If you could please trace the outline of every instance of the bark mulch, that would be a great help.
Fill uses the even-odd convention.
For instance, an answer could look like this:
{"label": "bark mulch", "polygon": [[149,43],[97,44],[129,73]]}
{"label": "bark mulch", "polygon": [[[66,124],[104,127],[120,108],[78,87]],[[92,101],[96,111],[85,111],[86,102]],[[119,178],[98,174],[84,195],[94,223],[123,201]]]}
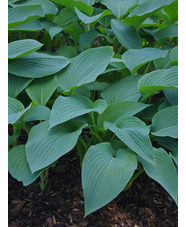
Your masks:
{"label": "bark mulch", "polygon": [[165,227],[178,226],[178,212],[176,204],[163,188],[157,183],[151,179],[144,173],[134,182],[130,190],[120,193],[117,198],[101,209],[83,218],[84,214],[84,203],[83,194],[81,186],[81,177],[79,159],[77,155],[77,151],[75,149],[58,160],[57,165],[49,170],[49,179],[47,187],[45,191],[41,191],[39,185],[39,179],[32,184],[26,187],[22,186],[22,183],[18,182],[9,175],[9,227],[17,227],[21,226],[28,227],[81,227],[142,227],[148,226],[153,227]]}

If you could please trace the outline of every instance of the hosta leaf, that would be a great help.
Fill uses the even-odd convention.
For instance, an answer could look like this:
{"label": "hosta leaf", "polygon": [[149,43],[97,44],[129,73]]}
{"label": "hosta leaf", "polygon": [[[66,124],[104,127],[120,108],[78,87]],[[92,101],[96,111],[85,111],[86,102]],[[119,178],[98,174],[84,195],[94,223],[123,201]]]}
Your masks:
{"label": "hosta leaf", "polygon": [[167,69],[172,67],[171,63],[170,62],[170,55],[169,57],[170,53],[170,52],[163,58],[161,58],[153,60],[153,62],[156,70],[157,69]]}
{"label": "hosta leaf", "polygon": [[159,41],[166,38],[173,37],[178,37],[178,24],[173,24],[165,28],[158,30],[160,31],[155,32],[154,37],[157,41]]}
{"label": "hosta leaf", "polygon": [[142,77],[138,75],[139,76],[132,76],[124,78],[112,84],[105,89],[101,94],[102,98],[107,101],[108,104],[110,104],[122,101],[138,101],[141,95],[137,86],[138,80]]}
{"label": "hosta leaf", "polygon": [[11,4],[11,6],[16,7],[21,6],[32,5],[41,4],[43,10],[45,15],[49,14],[53,14],[55,15],[58,11],[58,9],[55,4],[48,0],[25,0],[27,1],[23,0],[21,0],[13,4]]}
{"label": "hosta leaf", "polygon": [[8,44],[8,57],[9,59],[14,58],[22,57],[29,54],[34,52],[41,48],[44,45],[39,42],[35,40],[31,39],[23,39],[25,40],[20,40],[14,41]]}
{"label": "hosta leaf", "polygon": [[155,59],[161,58],[166,56],[168,54],[168,50],[162,50],[154,48],[150,48],[146,47],[148,48],[138,49],[130,49],[123,54],[122,58],[125,62],[125,65],[128,67],[132,74],[135,74],[138,70],[142,66],[146,63]]}
{"label": "hosta leaf", "polygon": [[73,46],[62,46],[62,47],[58,49],[55,53],[55,55],[67,57],[65,58],[75,58],[73,57],[77,56],[77,51],[75,47]]}
{"label": "hosta leaf", "polygon": [[165,1],[157,0],[145,0],[147,1],[142,1],[137,7],[133,9],[129,16],[125,18],[124,22],[129,24],[132,25],[138,29],[145,19],[152,15],[153,13],[158,11],[164,7],[171,4],[174,0],[163,0]]}
{"label": "hosta leaf", "polygon": [[48,131],[49,126],[48,121],[45,121],[33,127],[30,131],[28,141],[26,145],[26,153],[28,162],[31,169],[32,174],[33,173],[49,165],[68,152],[74,147],[77,142],[79,135],[81,134],[82,128],[86,126],[86,124],[76,125],[72,122],[67,122],[63,124],[56,126],[49,130]]}
{"label": "hosta leaf", "polygon": [[106,87],[110,85],[109,84],[105,82],[104,82],[94,81],[96,82],[92,82],[85,85],[89,90],[97,91],[101,91],[105,90]]}
{"label": "hosta leaf", "polygon": [[158,136],[167,136],[175,138],[178,138],[178,106],[173,106],[166,108],[156,113],[152,119],[152,134]]}
{"label": "hosta leaf", "polygon": [[18,129],[14,128],[13,136],[12,134],[11,137],[8,133],[8,146],[10,146],[20,135],[21,131]]}
{"label": "hosta leaf", "polygon": [[149,105],[137,102],[131,101],[122,101],[112,104],[108,105],[108,106],[104,112],[98,116],[98,125],[100,128],[104,126],[103,125],[104,121],[113,122],[121,118],[122,117],[128,116],[132,116],[141,111],[147,107],[149,106]]}
{"label": "hosta leaf", "polygon": [[36,106],[32,107],[30,110],[29,109],[26,113],[23,118],[23,121],[29,122],[27,121],[45,120],[49,120],[50,114],[50,109],[48,107],[44,106]]}
{"label": "hosta leaf", "polygon": [[87,97],[88,98],[92,97],[91,96],[90,90],[84,85],[85,86],[81,86],[77,88],[74,92],[74,94]]}
{"label": "hosta leaf", "polygon": [[176,139],[169,137],[156,137],[156,139],[158,143],[166,148],[171,151],[176,150],[174,149],[178,147],[178,141]]}
{"label": "hosta leaf", "polygon": [[97,21],[103,17],[107,15],[112,15],[112,14],[109,10],[105,10],[102,12],[96,15],[92,16],[87,16],[87,15],[83,13],[75,7],[76,15],[77,13],[78,18],[86,24],[87,24]]}
{"label": "hosta leaf", "polygon": [[143,100],[144,99],[152,94],[157,91],[162,89],[173,88],[177,88],[178,84],[178,67],[176,66],[174,66],[168,69],[164,69],[156,70],[146,74],[139,80],[138,85],[139,89],[141,92],[143,96]]}
{"label": "hosta leaf", "polygon": [[117,18],[119,18],[127,13],[129,9],[133,7],[138,4],[138,1],[136,0],[114,0],[116,1],[108,0],[101,0],[100,2],[105,5],[108,9],[110,9]]}
{"label": "hosta leaf", "polygon": [[141,39],[138,33],[134,27],[128,24],[124,23],[120,20],[112,19],[111,22],[111,26],[119,42],[127,49],[138,49],[142,48],[142,44]]}
{"label": "hosta leaf", "polygon": [[58,14],[56,15],[58,16],[55,16],[54,22],[58,24],[59,26],[64,27],[73,21],[77,21],[79,19],[76,14],[76,13],[71,10],[67,8],[62,8],[64,9],[60,10]]}
{"label": "hosta leaf", "polygon": [[178,89],[164,89],[163,92],[165,95],[168,101],[171,105],[178,105]]}
{"label": "hosta leaf", "polygon": [[115,42],[110,38],[109,37],[104,35],[104,34],[98,32],[93,28],[92,28],[87,32],[85,32],[81,33],[79,40],[80,48],[81,51],[90,47],[92,42],[93,42],[93,40],[101,36],[105,38],[108,42],[113,43]]}
{"label": "hosta leaf", "polygon": [[111,61],[104,72],[103,73],[103,74],[114,71],[124,69],[122,68],[126,68],[126,66],[124,64],[123,60],[116,58],[112,58]]}
{"label": "hosta leaf", "polygon": [[178,65],[178,46],[174,47],[172,50],[171,48],[170,55],[170,60],[172,65]]}
{"label": "hosta leaf", "polygon": [[164,12],[171,18],[173,22],[176,22],[178,19],[178,0],[176,0],[173,2],[168,6],[163,9]]}
{"label": "hosta leaf", "polygon": [[148,128],[143,121],[135,117],[122,117],[121,119],[116,121],[117,122],[112,123],[105,121],[104,126],[105,129],[108,129],[115,133],[118,138],[123,142],[131,149],[135,152],[141,157],[149,162],[154,162],[153,150],[151,142],[149,136],[149,132]]}
{"label": "hosta leaf", "polygon": [[98,100],[93,103],[90,99],[83,96],[73,96],[67,97],[59,96],[56,100],[53,106],[51,111],[49,123],[50,127],[52,127],[58,124],[65,122],[74,118],[82,115],[87,113],[95,111],[101,114],[106,108],[107,106],[106,102],[103,100]]}
{"label": "hosta leaf", "polygon": [[137,162],[136,157],[134,153],[125,149],[114,150],[110,143],[101,143],[94,146],[91,146],[87,152],[84,158],[82,168],[82,183],[84,195],[85,203],[85,216],[91,213],[100,208],[108,203],[118,195],[125,187],[132,176],[134,172],[137,167]]}
{"label": "hosta leaf", "polygon": [[57,87],[57,81],[56,76],[52,76],[54,75],[46,77],[34,79],[28,86],[26,89],[26,91],[28,95],[31,99],[32,101],[38,105],[45,105],[48,101]]}
{"label": "hosta leaf", "polygon": [[31,104],[25,109],[22,103],[19,101],[13,98],[9,97],[8,98],[8,122],[9,124],[13,124],[18,120],[19,120],[20,117],[30,108]]}
{"label": "hosta leaf", "polygon": [[20,92],[24,90],[33,79],[21,77],[18,77],[14,75],[10,74],[8,74],[8,96],[13,97],[11,98],[15,98]]}
{"label": "hosta leaf", "polygon": [[94,4],[96,0],[79,0],[82,2],[86,3],[88,5],[93,5]]}
{"label": "hosta leaf", "polygon": [[41,20],[41,23],[44,29],[50,34],[51,40],[53,40],[54,36],[63,30],[64,29],[55,23],[50,21],[45,20]]}
{"label": "hosta leaf", "polygon": [[79,41],[80,34],[84,32],[82,28],[79,24],[75,23],[71,23],[71,24],[64,28],[65,31],[70,34],[71,38],[72,37],[76,44],[80,42]]}
{"label": "hosta leaf", "polygon": [[33,174],[32,174],[27,161],[25,150],[25,145],[20,145],[15,147],[14,147],[9,151],[8,156],[8,166],[10,174],[19,181],[22,181],[24,186],[26,186],[30,184],[40,175],[41,171],[38,171]]}
{"label": "hosta leaf", "polygon": [[71,10],[75,12],[75,7],[84,12],[88,14],[89,15],[91,15],[94,10],[92,6],[90,6],[81,1],[75,0],[51,0],[54,2],[59,4],[63,6],[65,6]]}
{"label": "hosta leaf", "polygon": [[105,46],[103,47],[94,48],[84,51],[80,54],[71,60],[71,62],[68,67],[57,74],[58,76],[58,84],[64,91],[68,91],[72,88],[88,83],[95,81],[98,76],[102,73],[103,73],[107,66],[111,60],[113,54],[112,49],[111,47]]}
{"label": "hosta leaf", "polygon": [[36,4],[38,5],[21,6],[14,8],[9,8],[8,11],[8,28],[10,28],[23,24],[30,22],[44,16],[44,13],[42,8],[40,4]]}
{"label": "hosta leaf", "polygon": [[19,25],[9,29],[9,31],[28,31],[33,32],[37,31],[42,30],[42,28],[41,23],[37,20],[33,20],[35,21],[32,21],[28,23]]}
{"label": "hosta leaf", "polygon": [[39,53],[32,53],[28,55],[20,58],[14,59],[10,59],[9,62],[9,69],[8,67],[9,72],[18,76],[32,78],[38,78],[53,74],[59,71],[68,65],[69,61],[67,58],[61,56],[47,55],[49,54]]}
{"label": "hosta leaf", "polygon": [[164,187],[165,189],[171,196],[175,201],[177,204],[178,185],[178,178],[176,169],[174,164],[171,158],[167,152],[161,148],[157,149],[154,148],[154,150],[155,164],[152,164],[141,159],[140,160],[142,163],[146,173],[147,173],[147,175],[156,181]]}

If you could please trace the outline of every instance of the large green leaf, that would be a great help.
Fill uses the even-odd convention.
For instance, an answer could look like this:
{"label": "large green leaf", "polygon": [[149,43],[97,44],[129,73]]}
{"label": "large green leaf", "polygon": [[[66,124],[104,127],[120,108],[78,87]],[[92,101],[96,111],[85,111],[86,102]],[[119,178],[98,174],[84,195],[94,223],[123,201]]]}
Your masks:
{"label": "large green leaf", "polygon": [[18,76],[32,78],[38,78],[53,74],[59,71],[63,68],[67,66],[69,64],[69,60],[65,57],[59,56],[50,55],[42,53],[32,53],[28,55],[20,58],[14,59],[10,59],[9,62],[9,69],[8,67],[9,72]]}
{"label": "large green leaf", "polygon": [[58,85],[65,91],[67,91],[71,90],[71,89],[84,84],[95,81],[98,76],[102,73],[103,73],[107,66],[111,60],[113,54],[112,49],[111,47],[105,46],[104,47],[92,48],[83,52],[71,60],[71,62],[68,67],[57,74],[58,81]]}
{"label": "large green leaf", "polygon": [[19,120],[20,117],[30,108],[31,104],[25,109],[25,108],[21,102],[13,98],[9,97],[8,98],[8,122],[9,124],[13,124],[18,120]]}
{"label": "large green leaf", "polygon": [[26,91],[28,95],[31,99],[32,101],[38,105],[45,105],[48,101],[56,89],[57,87],[57,80],[55,75],[52,75],[47,77],[34,79],[28,86],[26,89]]}
{"label": "large green leaf", "polygon": [[58,11],[58,9],[56,5],[55,4],[48,0],[25,0],[27,1],[23,0],[21,0],[13,4],[11,4],[11,6],[16,7],[21,6],[32,5],[41,4],[43,10],[45,15],[49,14],[53,14],[55,15]]}
{"label": "large green leaf", "polygon": [[8,74],[8,96],[12,97],[10,98],[15,98],[20,92],[24,90],[33,79],[21,77],[18,77],[14,75],[10,74]]}
{"label": "large green leaf", "polygon": [[117,18],[119,18],[127,13],[129,10],[131,8],[138,4],[138,1],[136,0],[113,0],[115,1],[111,0],[101,0],[100,2],[105,5],[108,9],[110,9]]}
{"label": "large green leaf", "polygon": [[173,37],[178,37],[178,24],[173,24],[165,28],[158,30],[160,31],[155,32],[154,37],[157,41],[159,41],[166,38]]}
{"label": "large green leaf", "polygon": [[63,30],[64,29],[57,24],[53,22],[45,20],[40,20],[41,23],[44,29],[50,34],[51,40],[53,40],[54,36]]}
{"label": "large green leaf", "polygon": [[60,10],[58,14],[56,15],[58,16],[55,16],[54,22],[58,24],[59,26],[64,27],[66,26],[73,21],[77,21],[79,19],[76,14],[76,13],[71,10],[67,8],[62,8],[64,9]]}
{"label": "large green leaf", "polygon": [[178,65],[178,46],[177,46],[173,48],[172,48],[170,52],[170,56],[169,54],[170,58],[170,61],[172,65]]}
{"label": "large green leaf", "polygon": [[37,31],[42,30],[42,27],[39,21],[37,20],[36,20],[23,24],[19,25],[9,29],[9,31],[28,31],[33,32]]}
{"label": "large green leaf", "polygon": [[11,28],[19,25],[24,24],[37,19],[44,16],[44,13],[42,8],[40,4],[36,4],[38,5],[21,6],[14,8],[9,8],[8,11],[8,28]]}
{"label": "large green leaf", "polygon": [[152,125],[151,130],[153,135],[160,136],[167,136],[175,138],[178,138],[178,106],[173,106],[166,108],[156,113],[152,119]]}
{"label": "large green leaf", "polygon": [[171,105],[178,105],[178,89],[164,89],[163,92],[166,97],[168,101]]}
{"label": "large green leaf", "polygon": [[100,99],[96,101],[93,103],[89,98],[82,96],[73,96],[67,97],[59,96],[56,100],[53,106],[51,111],[49,123],[50,127],[52,127],[58,124],[65,122],[74,118],[85,114],[94,111],[99,113],[100,114],[106,109],[107,105],[105,101]]}
{"label": "large green leaf", "polygon": [[77,51],[75,47],[76,46],[62,46],[62,47],[58,49],[55,53],[55,55],[67,57],[65,58],[75,58],[73,57],[77,56]]}
{"label": "large green leaf", "polygon": [[146,63],[155,59],[161,58],[166,56],[168,54],[168,50],[162,50],[155,48],[145,47],[147,48],[139,49],[130,49],[123,54],[122,59],[126,62],[124,62],[127,67],[128,67],[132,74],[135,74],[138,70],[142,66]]}
{"label": "large green leaf", "polygon": [[41,171],[38,171],[33,174],[32,174],[27,161],[25,149],[25,145],[20,145],[15,147],[14,147],[9,151],[8,156],[8,166],[10,174],[19,181],[22,181],[24,186],[26,186],[30,184],[40,175]]}
{"label": "large green leaf", "polygon": [[112,104],[108,105],[108,106],[104,112],[98,116],[98,125],[100,128],[104,126],[103,125],[104,121],[113,122],[123,117],[128,116],[132,116],[141,111],[149,106],[149,105],[137,102],[131,101],[122,101]]}
{"label": "large green leaf", "polygon": [[129,24],[132,25],[138,29],[145,19],[152,15],[153,13],[158,11],[166,6],[171,4],[174,0],[163,0],[165,1],[159,0],[148,0],[140,2],[139,6],[138,6],[132,10],[132,11],[129,15],[129,16],[124,19],[124,22]]}
{"label": "large green leaf", "polygon": [[83,32],[80,36],[79,40],[80,48],[81,51],[85,49],[90,48],[91,44],[93,41],[95,39],[101,36],[102,37],[103,37],[110,43],[114,43],[113,39],[112,39],[105,35],[96,31],[94,28],[92,28],[87,32]]}
{"label": "large green leaf", "polygon": [[138,49],[142,48],[142,44],[141,39],[138,33],[134,27],[126,23],[123,23],[121,20],[113,19],[111,21],[111,26],[119,42],[127,49]]}
{"label": "large green leaf", "polygon": [[174,22],[178,21],[178,0],[176,0],[173,2],[168,6],[163,9],[163,10],[172,20]]}
{"label": "large green leaf", "polygon": [[88,5],[81,1],[75,0],[51,0],[54,2],[59,4],[63,6],[65,6],[71,10],[73,10],[75,13],[75,7],[84,12],[88,14],[89,15],[91,15],[94,10],[92,6]]}
{"label": "large green leaf", "polygon": [[135,76],[130,76],[122,79],[112,84],[105,89],[101,94],[102,98],[107,101],[108,104],[110,104],[122,101],[138,101],[141,95],[137,86],[138,80],[142,77],[139,75]]}
{"label": "large green leaf", "polygon": [[167,152],[161,148],[158,149],[154,148],[154,150],[155,164],[152,164],[141,159],[140,160],[142,163],[145,170],[149,177],[150,177],[156,181],[164,187],[165,189],[171,196],[175,201],[177,204],[178,186],[178,178],[176,169],[174,164],[171,158]]}
{"label": "large green leaf", "polygon": [[80,35],[84,32],[82,26],[81,26],[77,23],[72,23],[70,24],[66,27],[63,29],[68,33],[69,33],[71,37],[72,37],[76,44],[76,46],[78,42],[79,44],[79,39]]}
{"label": "large green leaf", "polygon": [[82,168],[82,183],[84,195],[85,203],[85,216],[95,211],[108,203],[118,195],[125,187],[129,181],[137,167],[137,160],[135,154],[131,151],[124,149],[120,149],[116,150],[112,147],[110,143],[101,143],[94,146],[91,146],[87,152],[84,158]]}
{"label": "large green leaf", "polygon": [[105,121],[104,126],[105,129],[108,129],[115,133],[118,138],[141,157],[149,162],[154,162],[153,150],[151,142],[149,136],[149,132],[148,128],[143,121],[135,117],[123,117],[119,119],[121,120],[117,120],[113,123],[112,123]]}
{"label": "large green leaf", "polygon": [[48,131],[49,125],[48,121],[45,121],[33,127],[30,131],[28,141],[26,145],[26,153],[28,162],[31,169],[32,174],[33,173],[49,165],[68,152],[74,147],[77,142],[79,135],[81,134],[82,128],[86,126],[86,124],[75,125],[73,122],[67,122],[60,125],[56,126],[49,130]]}
{"label": "large green leaf", "polygon": [[50,114],[50,109],[48,107],[44,106],[35,106],[33,107],[27,111],[23,118],[23,121],[27,121],[25,122],[29,121],[44,120],[49,120]]}
{"label": "large green leaf", "polygon": [[98,21],[98,20],[107,15],[111,15],[113,14],[109,11],[111,10],[105,10],[102,12],[96,15],[92,16],[87,16],[87,15],[83,13],[75,7],[76,15],[77,13],[78,18],[86,24],[87,24]]}
{"label": "large green leaf", "polygon": [[20,40],[14,41],[8,44],[8,58],[10,59],[15,58],[22,57],[29,54],[34,52],[41,48],[44,45],[39,42],[35,40],[31,39],[23,39],[25,40]]}
{"label": "large green leaf", "polygon": [[139,89],[141,92],[143,96],[143,99],[151,95],[155,92],[162,89],[173,88],[177,88],[178,84],[178,67],[176,66],[174,66],[168,69],[162,69],[156,70],[146,74],[139,80],[138,85]]}

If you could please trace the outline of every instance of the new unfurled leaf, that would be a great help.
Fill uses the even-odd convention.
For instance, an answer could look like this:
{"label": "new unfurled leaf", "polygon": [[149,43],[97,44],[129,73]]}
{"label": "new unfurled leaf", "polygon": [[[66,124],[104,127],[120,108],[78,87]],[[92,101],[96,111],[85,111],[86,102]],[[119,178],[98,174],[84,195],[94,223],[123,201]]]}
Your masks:
{"label": "new unfurled leaf", "polygon": [[131,149],[135,152],[141,157],[147,161],[152,163],[154,162],[154,158],[152,145],[149,136],[149,132],[148,128],[143,121],[135,117],[123,117],[119,120],[117,120],[113,123],[112,123],[105,121],[104,126],[105,129],[108,129],[115,133],[118,138],[123,142]]}
{"label": "new unfurled leaf", "polygon": [[106,108],[107,106],[106,102],[103,100],[98,100],[93,103],[89,98],[82,96],[75,96],[67,97],[59,96],[56,100],[53,106],[51,111],[49,123],[50,127],[52,127],[59,124],[67,121],[79,116],[83,115],[87,113],[93,112],[97,112],[101,114]]}
{"label": "new unfurled leaf", "polygon": [[173,106],[166,108],[156,113],[152,119],[152,134],[158,136],[167,136],[175,138],[178,138],[178,106]]}
{"label": "new unfurled leaf", "polygon": [[132,176],[134,172],[137,167],[137,160],[135,154],[131,151],[124,149],[114,150],[110,143],[101,143],[94,146],[91,146],[87,152],[84,158],[82,168],[82,183],[85,201],[85,216],[91,213],[105,205],[117,196],[125,187]]}

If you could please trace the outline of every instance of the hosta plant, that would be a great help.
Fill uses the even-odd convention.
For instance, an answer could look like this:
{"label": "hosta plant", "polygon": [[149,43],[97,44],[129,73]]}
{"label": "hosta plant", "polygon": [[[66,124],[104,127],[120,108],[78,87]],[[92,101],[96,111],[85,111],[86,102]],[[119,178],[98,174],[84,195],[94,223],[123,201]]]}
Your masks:
{"label": "hosta plant", "polygon": [[[9,18],[9,42],[8,46],[9,68],[9,89],[8,93],[9,127],[13,129],[13,133],[8,136],[9,146],[9,171],[11,175],[26,186],[32,183],[40,176],[40,185],[42,190],[47,186],[48,170],[56,164],[57,160],[75,147],[78,152],[82,169],[82,185],[85,202],[85,216],[99,209],[116,197],[121,191],[129,189],[136,178],[143,172],[163,186],[177,204],[178,136],[178,54],[178,8],[176,0],[119,0],[115,1],[105,0],[26,0],[8,0]],[[27,142],[20,144],[18,139],[23,129],[28,137]]]}

